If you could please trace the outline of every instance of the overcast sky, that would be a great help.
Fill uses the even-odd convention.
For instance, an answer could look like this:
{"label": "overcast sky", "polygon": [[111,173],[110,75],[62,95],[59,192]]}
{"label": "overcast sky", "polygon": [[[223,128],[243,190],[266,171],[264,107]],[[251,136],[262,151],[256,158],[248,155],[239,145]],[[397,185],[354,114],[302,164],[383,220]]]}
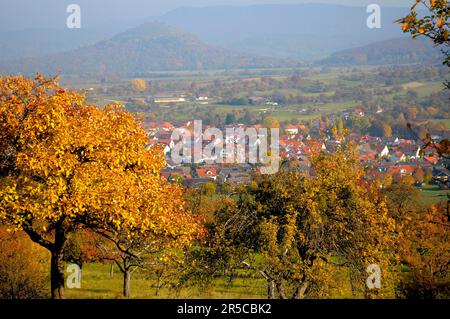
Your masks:
{"label": "overcast sky", "polygon": [[382,6],[410,6],[415,0],[321,0],[317,1],[307,0],[0,0],[0,31],[20,30],[30,28],[63,28],[67,17],[66,8],[68,4],[75,3],[81,5],[82,15],[82,22],[85,27],[93,27],[110,23],[115,21],[141,22],[143,19],[157,17],[173,9],[184,6],[240,5],[264,4],[269,3],[276,4],[289,3],[293,4],[308,3],[330,3],[356,6],[364,6],[372,3],[376,3]]}

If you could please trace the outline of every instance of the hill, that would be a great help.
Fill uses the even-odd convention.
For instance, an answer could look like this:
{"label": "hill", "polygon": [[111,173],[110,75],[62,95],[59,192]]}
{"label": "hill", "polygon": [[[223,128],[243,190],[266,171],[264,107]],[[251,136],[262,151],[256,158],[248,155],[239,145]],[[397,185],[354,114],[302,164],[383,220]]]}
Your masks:
{"label": "hill", "polygon": [[438,63],[443,59],[442,54],[439,49],[433,47],[431,43],[425,39],[398,38],[374,43],[360,47],[340,51],[333,54],[328,58],[321,61],[322,64],[339,65],[370,65],[393,64],[429,63]]}
{"label": "hill", "polygon": [[77,49],[83,46],[91,45],[100,41],[111,37],[123,30],[119,26],[114,25],[106,27],[73,29],[27,29],[18,31],[0,32],[0,61],[16,59],[42,57],[43,56]]}
{"label": "hill", "polygon": [[272,59],[253,57],[235,53],[206,43],[195,36],[180,29],[169,26],[163,23],[151,22],[121,33],[107,40],[101,41],[95,44],[67,52],[49,55],[44,57],[23,59],[1,63],[0,72],[7,73],[19,73],[32,74],[38,71],[50,74],[58,73],[84,75],[96,75],[104,73],[113,73],[125,75],[131,75],[137,73],[142,73],[149,70],[165,70],[206,69],[275,66],[278,62]]}
{"label": "hill", "polygon": [[162,21],[181,28],[195,34],[205,41],[231,49],[250,54],[262,54],[266,56],[295,58],[312,61],[322,59],[337,51],[356,47],[379,41],[387,40],[396,35],[402,36],[401,28],[392,21],[406,15],[408,8],[396,8],[383,6],[381,17],[382,29],[371,29],[367,27],[366,21],[369,16],[365,6],[356,7],[337,5],[310,3],[311,4],[284,4],[241,6],[217,6],[202,8],[185,7],[170,12],[160,18]]}

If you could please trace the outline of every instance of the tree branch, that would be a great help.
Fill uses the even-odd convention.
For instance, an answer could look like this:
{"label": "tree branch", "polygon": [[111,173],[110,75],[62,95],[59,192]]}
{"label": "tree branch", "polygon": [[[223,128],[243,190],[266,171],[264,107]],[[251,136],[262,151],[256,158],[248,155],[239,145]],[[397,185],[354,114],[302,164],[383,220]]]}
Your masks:
{"label": "tree branch", "polygon": [[47,240],[32,227],[30,223],[22,223],[22,228],[28,235],[32,241],[44,247],[50,251],[54,251],[54,244]]}

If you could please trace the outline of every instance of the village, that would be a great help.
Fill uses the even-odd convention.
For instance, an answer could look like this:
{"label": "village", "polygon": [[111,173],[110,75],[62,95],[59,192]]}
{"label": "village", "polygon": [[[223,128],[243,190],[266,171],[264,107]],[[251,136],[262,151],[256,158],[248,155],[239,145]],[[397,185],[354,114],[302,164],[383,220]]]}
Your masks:
{"label": "village", "polygon": [[[307,176],[313,176],[311,169],[310,158],[313,154],[324,153],[333,153],[342,145],[350,143],[356,147],[358,159],[365,168],[368,177],[380,179],[387,183],[386,187],[393,183],[403,182],[420,188],[427,184],[437,185],[442,189],[447,189],[450,185],[450,172],[431,145],[425,147],[420,139],[408,139],[396,137],[379,137],[368,135],[363,135],[352,132],[346,135],[337,137],[333,130],[325,127],[319,128],[315,122],[316,130],[309,130],[301,123],[297,125],[289,124],[280,127],[279,154],[282,169],[301,172]],[[176,129],[192,130],[192,120],[186,123],[149,122],[144,125],[152,144],[161,144],[165,150],[167,164],[161,176],[172,182],[177,182],[189,187],[197,187],[209,182],[220,186],[226,184],[232,187],[249,184],[255,175],[259,173],[261,165],[246,163],[242,164],[210,163],[210,159],[204,158],[198,163],[176,163],[172,160],[171,152],[176,142],[172,138],[172,132]],[[234,124],[222,128],[226,129],[232,127],[261,129],[263,125],[254,125]],[[236,140],[237,153],[246,151]],[[354,109],[359,116],[364,116],[364,112],[359,109]],[[209,144],[212,140],[203,139],[203,146]],[[205,131],[210,126],[204,125]],[[346,112],[340,116],[347,116]]]}

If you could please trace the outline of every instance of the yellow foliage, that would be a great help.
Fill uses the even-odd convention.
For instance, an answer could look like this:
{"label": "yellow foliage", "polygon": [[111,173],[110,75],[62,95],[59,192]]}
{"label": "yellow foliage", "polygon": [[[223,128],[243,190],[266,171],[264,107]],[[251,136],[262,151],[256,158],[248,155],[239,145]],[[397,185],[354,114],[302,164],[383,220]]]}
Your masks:
{"label": "yellow foliage", "polygon": [[0,77],[0,218],[17,229],[24,228],[33,240],[50,249],[56,249],[53,230],[66,234],[78,227],[83,227],[133,236],[137,234],[155,234],[160,237],[175,238],[178,244],[186,243],[196,236],[198,227],[185,208],[182,189],[176,185],[169,185],[159,174],[165,163],[163,151],[158,147],[148,147],[149,142],[145,132],[133,116],[115,103],[102,109],[86,104],[84,95],[61,88],[55,79],[46,79],[39,75],[33,80],[20,76]]}

